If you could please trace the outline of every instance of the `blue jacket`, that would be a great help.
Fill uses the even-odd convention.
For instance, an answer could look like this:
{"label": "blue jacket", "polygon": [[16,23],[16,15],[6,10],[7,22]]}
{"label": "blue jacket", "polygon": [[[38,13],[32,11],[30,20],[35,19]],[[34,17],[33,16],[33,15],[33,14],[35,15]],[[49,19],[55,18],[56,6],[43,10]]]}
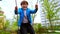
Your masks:
{"label": "blue jacket", "polygon": [[[31,14],[33,14],[37,12],[37,9],[33,10],[30,10],[28,7],[26,10],[27,12],[26,13],[28,20],[30,23],[31,25],[32,23]],[[19,8],[18,11],[19,17],[20,15],[18,22],[18,26],[21,26],[21,24],[23,20],[24,16],[24,12],[23,8]],[[15,14],[17,14],[17,10],[15,10]]]}

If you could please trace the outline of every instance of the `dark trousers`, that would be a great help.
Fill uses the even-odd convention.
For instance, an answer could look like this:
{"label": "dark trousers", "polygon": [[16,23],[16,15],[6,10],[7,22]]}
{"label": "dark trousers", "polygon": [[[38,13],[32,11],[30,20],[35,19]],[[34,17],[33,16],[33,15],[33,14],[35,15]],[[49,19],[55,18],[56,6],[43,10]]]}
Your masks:
{"label": "dark trousers", "polygon": [[18,33],[19,34],[26,34],[30,33],[31,34],[35,34],[33,27],[32,28],[31,24],[27,23],[23,23],[21,24],[21,28]]}

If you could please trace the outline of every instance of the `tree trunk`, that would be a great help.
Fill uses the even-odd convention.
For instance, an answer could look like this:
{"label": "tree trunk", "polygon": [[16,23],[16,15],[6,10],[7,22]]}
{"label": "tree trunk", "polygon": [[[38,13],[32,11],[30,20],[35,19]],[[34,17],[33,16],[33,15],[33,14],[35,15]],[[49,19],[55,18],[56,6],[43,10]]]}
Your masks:
{"label": "tree trunk", "polygon": [[55,32],[54,29],[51,19],[49,19],[50,25],[51,32]]}

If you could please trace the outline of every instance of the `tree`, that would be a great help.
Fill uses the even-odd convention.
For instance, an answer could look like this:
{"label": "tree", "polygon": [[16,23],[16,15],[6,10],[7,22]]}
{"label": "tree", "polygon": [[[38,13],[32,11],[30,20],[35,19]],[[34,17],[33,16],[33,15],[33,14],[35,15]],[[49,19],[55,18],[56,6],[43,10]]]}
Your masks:
{"label": "tree", "polygon": [[51,29],[53,30],[53,24],[52,23],[56,20],[60,19],[58,16],[60,15],[57,15],[60,10],[59,3],[58,5],[59,1],[53,0],[40,0],[44,3],[42,3],[43,9],[46,15],[46,20],[47,18],[50,24]]}

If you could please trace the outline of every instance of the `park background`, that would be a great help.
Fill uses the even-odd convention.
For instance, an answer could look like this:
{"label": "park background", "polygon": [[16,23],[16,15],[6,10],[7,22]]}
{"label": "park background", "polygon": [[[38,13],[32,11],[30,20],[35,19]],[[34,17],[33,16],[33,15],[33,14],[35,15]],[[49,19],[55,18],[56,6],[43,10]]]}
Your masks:
{"label": "park background", "polygon": [[[36,14],[31,14],[33,22],[33,26],[36,33],[37,34],[60,34],[60,0],[29,0],[25,0],[28,1],[29,5],[28,7],[31,9],[34,9],[35,7],[35,5],[37,2],[38,1],[38,10]],[[0,3],[0,34],[16,34],[17,29],[18,31],[17,20],[17,15],[14,14],[14,10],[16,5],[15,2],[15,0],[1,0]],[[22,0],[17,0],[17,5],[19,9],[21,7],[20,4]]]}

